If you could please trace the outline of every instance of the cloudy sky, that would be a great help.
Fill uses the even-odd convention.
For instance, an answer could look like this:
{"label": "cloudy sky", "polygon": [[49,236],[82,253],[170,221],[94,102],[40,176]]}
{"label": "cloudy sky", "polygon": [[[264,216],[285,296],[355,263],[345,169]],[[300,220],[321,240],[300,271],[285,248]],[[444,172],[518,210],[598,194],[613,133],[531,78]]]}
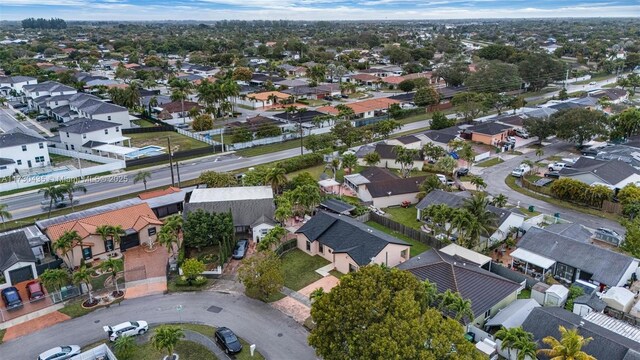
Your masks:
{"label": "cloudy sky", "polygon": [[208,20],[233,19],[344,20],[407,19],[515,18],[548,17],[640,17],[640,0],[621,0],[617,1],[595,0],[426,0],[422,1],[410,0],[276,0],[132,0],[0,0],[0,20],[18,20],[28,17],[58,17],[68,20]]}

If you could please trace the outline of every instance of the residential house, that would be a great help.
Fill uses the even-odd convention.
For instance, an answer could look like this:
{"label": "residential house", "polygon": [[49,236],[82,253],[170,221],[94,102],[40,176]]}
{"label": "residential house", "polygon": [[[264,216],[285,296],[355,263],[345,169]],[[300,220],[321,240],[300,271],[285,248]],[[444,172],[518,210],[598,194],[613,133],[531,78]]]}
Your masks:
{"label": "residential house", "polygon": [[286,72],[288,76],[301,77],[302,77],[306,76],[307,68],[303,66],[295,66],[288,64],[283,64],[279,66],[278,67]]}
{"label": "residential house", "polygon": [[158,118],[164,120],[179,119],[187,117],[190,110],[195,108],[199,110],[201,107],[197,102],[187,101],[173,101],[168,103],[157,105],[161,109],[159,115],[158,113]]}
{"label": "residential house", "polygon": [[265,237],[269,231],[278,225],[274,220],[268,217],[263,215],[254,222],[251,226],[251,232],[254,243],[260,243],[261,239]]}
{"label": "residential house", "polygon": [[439,293],[449,290],[455,293],[459,293],[461,297],[471,302],[471,309],[474,316],[472,324],[481,329],[487,319],[495,315],[501,310],[516,300],[522,285],[497,275],[482,268],[475,264],[446,254],[436,249],[431,249],[399,265],[399,269],[408,271],[422,281],[427,280],[435,284]]}
{"label": "residential house", "polygon": [[585,183],[589,185],[604,185],[614,189],[620,189],[629,184],[640,183],[640,170],[621,160],[603,160],[593,159],[586,157],[581,157],[570,167],[563,168],[560,172],[560,178],[571,178]]}
{"label": "residential house", "polygon": [[120,128],[120,124],[107,121],[83,118],[78,118],[70,122],[59,128],[61,142],[67,150],[71,150],[88,153],[95,153],[95,148],[104,145],[123,145],[128,139],[130,143],[130,138],[123,136]]}
{"label": "residential house", "polygon": [[37,278],[36,259],[25,233],[20,231],[10,233],[0,234],[0,289],[15,285],[22,282]]}
{"label": "residential house", "polygon": [[323,94],[325,96],[329,96],[333,97],[340,96],[342,92],[341,91],[340,84],[334,83],[327,83],[323,84],[320,84],[316,87],[319,92],[319,94]]}
{"label": "residential house", "polygon": [[346,82],[354,83],[360,86],[375,87],[381,81],[380,77],[370,74],[361,73],[357,74],[350,75],[346,78]]}
{"label": "residential house", "polygon": [[[303,112],[289,113],[286,112],[278,113],[271,116],[275,118],[285,122],[291,125],[295,125],[302,124],[303,128],[309,128],[315,126],[313,123],[314,119],[323,117],[327,114],[314,110],[308,110]],[[336,122],[333,120],[325,120],[319,127],[331,126]]]}
{"label": "residential house", "polygon": [[[522,325],[523,330],[531,333],[539,348],[549,348],[541,340],[548,336],[558,339],[562,338],[558,327],[562,326],[568,329],[578,329],[580,336],[593,339],[582,348],[583,351],[597,359],[618,360],[628,360],[640,358],[640,341],[636,338],[629,338],[630,334],[637,335],[637,329],[633,330],[631,326],[625,327],[620,324],[615,330],[607,328],[590,320],[590,316],[582,317],[559,307],[537,307],[531,312]],[[546,360],[550,358],[538,353],[538,359]],[[610,323],[615,319],[607,318]]]}
{"label": "residential house", "polygon": [[272,75],[268,74],[258,73],[254,73],[249,83],[249,85],[260,86],[264,86],[267,82],[271,82],[273,85],[274,83],[280,81],[285,80],[285,79],[279,76]]}
{"label": "residential house", "polygon": [[76,99],[70,100],[69,105],[71,112],[75,112],[77,114],[72,118],[86,118],[111,122],[118,123],[122,129],[127,129],[131,127],[128,109],[124,107],[110,103],[108,103],[92,95],[84,94]]}
{"label": "residential house", "polygon": [[573,239],[541,228],[532,227],[522,236],[517,245],[517,249],[510,254],[513,259],[512,268],[538,279],[543,279],[547,273],[566,283],[571,284],[578,280],[599,286],[602,292],[605,287],[624,286],[638,268],[640,261],[627,255]]}
{"label": "residential house", "polygon": [[465,129],[466,133],[471,133],[471,140],[477,142],[493,146],[497,146],[507,138],[508,133],[512,128],[512,126],[500,124],[496,122],[487,122]]}
{"label": "residential house", "polygon": [[59,95],[69,95],[76,94],[77,90],[73,88],[54,81],[46,81],[46,82],[27,85],[23,85],[22,89],[28,102],[30,108],[35,109],[42,112],[45,109],[40,109],[37,105],[36,100]]}
{"label": "residential house", "polygon": [[303,80],[295,79],[286,79],[275,82],[274,81],[274,85],[280,87],[289,88],[304,87],[308,87],[309,83]]}
{"label": "residential house", "polygon": [[593,237],[593,233],[584,226],[580,224],[572,223],[557,223],[555,224],[547,225],[544,229],[551,232],[585,243],[590,243]]}
{"label": "residential house", "polygon": [[626,90],[617,88],[608,88],[606,89],[600,89],[588,92],[587,96],[592,97],[598,99],[605,97],[607,97],[609,102],[614,104],[618,104],[628,99],[628,93]]}
{"label": "residential house", "polygon": [[50,164],[50,159],[46,141],[41,137],[21,132],[17,127],[12,131],[0,134],[0,177],[7,177],[26,169],[30,169],[34,167],[43,167]]}
{"label": "residential house", "polygon": [[414,135],[406,135],[404,136],[392,139],[386,140],[386,144],[394,146],[401,146],[405,148],[411,149],[415,149],[422,150],[422,143],[421,139]]}
{"label": "residential house", "polygon": [[[375,165],[378,166],[393,169],[401,169],[401,164],[396,161],[397,155],[396,146],[400,146],[402,145],[397,145],[385,143],[377,143],[372,152],[376,152],[380,157],[380,161]],[[413,159],[413,169],[422,169],[424,162],[424,158],[421,151],[418,152]],[[357,152],[355,156],[358,156],[358,163],[361,165],[367,165],[364,159],[364,152]],[[409,144],[419,144],[419,141],[416,137],[417,142],[410,138],[405,136],[403,140],[408,141]],[[415,148],[415,146],[410,149],[422,149],[419,147]],[[402,142],[398,140],[398,142],[402,144]]]}
{"label": "residential house", "polygon": [[342,273],[356,272],[360,267],[372,264],[381,264],[392,267],[407,261],[410,256],[410,244],[369,226],[348,216],[319,211],[316,215],[306,222],[301,228],[296,231],[298,248],[311,255],[319,255],[330,262],[334,269]]}
{"label": "residential house", "polygon": [[188,214],[199,209],[212,213],[231,212],[235,228],[237,233],[248,232],[250,229],[259,226],[256,222],[263,218],[266,221],[273,221],[275,209],[273,190],[270,186],[248,186],[246,187],[233,187],[196,189],[185,199],[184,216],[188,216]]}
{"label": "residential house", "polygon": [[321,92],[318,87],[311,87],[306,85],[302,86],[291,87],[281,91],[284,93],[294,97],[296,100],[301,99],[310,99],[314,100],[321,99],[329,95],[325,92]]}
{"label": "residential house", "polygon": [[[386,114],[389,108],[393,104],[400,103],[399,101],[388,98],[377,98],[375,99],[371,99],[345,104],[348,107],[352,109],[355,115],[355,120],[351,120],[354,126],[361,126],[368,125],[370,122],[360,120],[363,119],[369,119]],[[324,106],[317,109],[317,111],[333,115],[339,114],[339,110],[333,106]]]}
{"label": "residential house", "polygon": [[[489,245],[504,240],[511,230],[520,228],[525,220],[524,216],[510,210],[488,205],[486,209],[495,215],[495,229],[488,237]],[[471,194],[465,191],[456,193],[439,190],[433,190],[427,194],[416,206],[417,211],[416,216],[416,220],[423,220],[426,215],[425,210],[430,206],[443,204],[453,208],[460,208],[464,206],[465,200],[470,198]]]}
{"label": "residential house", "polygon": [[[69,256],[73,267],[80,265],[82,259],[87,262],[109,258],[143,243],[151,244],[155,242],[162,223],[145,202],[136,205],[90,215],[63,222],[46,227],[45,232],[53,244],[68,231],[76,231],[82,240],[72,249],[72,256]],[[97,228],[104,225],[119,226],[125,231],[119,242],[112,239],[104,239],[96,232]],[[65,254],[57,253],[62,258],[66,258]]]}
{"label": "residential house", "polygon": [[0,94],[4,96],[11,96],[13,93],[17,96],[23,93],[23,87],[27,85],[33,85],[38,83],[37,79],[32,77],[26,76],[0,76]]}
{"label": "residential house", "polygon": [[[335,213],[335,214],[350,215],[351,211],[355,210],[356,206],[350,204],[340,200],[332,198],[327,198],[320,203],[319,208],[323,209],[323,210]],[[322,181],[336,181],[332,179],[325,179],[318,182],[322,184]]]}
{"label": "residential house", "polygon": [[417,196],[420,191],[419,186],[424,180],[425,176],[405,178],[401,178],[385,169],[373,167],[368,168],[357,174],[345,175],[344,180],[346,185],[353,190],[362,201],[372,203],[374,207],[382,208],[401,205],[404,202],[414,203],[418,202]]}
{"label": "residential house", "polygon": [[238,104],[250,107],[253,109],[263,108],[275,105],[271,97],[276,96],[278,103],[287,99],[292,95],[277,91],[268,91],[266,92],[254,93],[248,94],[242,98],[237,99]]}
{"label": "residential house", "polygon": [[460,135],[461,130],[457,126],[454,126],[443,129],[437,130],[429,130],[421,134],[415,136],[419,137],[422,141],[423,146],[429,143],[442,147],[444,149],[449,149],[449,143],[455,140],[462,140],[462,137]]}

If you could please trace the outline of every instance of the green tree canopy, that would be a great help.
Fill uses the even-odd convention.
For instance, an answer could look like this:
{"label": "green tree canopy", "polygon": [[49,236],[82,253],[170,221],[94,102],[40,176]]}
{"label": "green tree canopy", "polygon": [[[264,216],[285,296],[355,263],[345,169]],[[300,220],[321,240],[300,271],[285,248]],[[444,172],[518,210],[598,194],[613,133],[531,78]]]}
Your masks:
{"label": "green tree canopy", "polygon": [[257,253],[250,257],[244,259],[239,270],[239,279],[245,287],[245,294],[250,297],[266,301],[273,295],[280,291],[284,283],[284,279],[281,262],[277,255],[271,251],[265,250]]}

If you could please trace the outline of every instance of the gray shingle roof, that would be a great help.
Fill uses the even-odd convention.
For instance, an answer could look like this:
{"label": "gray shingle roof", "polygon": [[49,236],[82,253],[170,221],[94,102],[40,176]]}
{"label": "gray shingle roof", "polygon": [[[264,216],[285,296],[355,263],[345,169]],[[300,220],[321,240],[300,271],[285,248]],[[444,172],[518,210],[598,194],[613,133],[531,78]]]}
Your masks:
{"label": "gray shingle roof", "polygon": [[233,222],[235,226],[250,226],[263,216],[273,219],[275,208],[273,198],[262,198],[258,199],[248,198],[246,199],[238,199],[227,201],[213,201],[191,202],[185,202],[184,207],[184,214],[187,214],[198,209],[202,209],[210,213],[218,213],[231,211],[233,218]]}
{"label": "gray shingle roof", "polygon": [[347,253],[359,266],[364,266],[370,263],[372,258],[379,254],[388,244],[411,245],[403,241],[381,231],[372,228],[365,224],[347,216],[328,213],[328,212],[321,211],[295,232],[304,234],[311,241],[317,241],[333,249],[334,253]]}
{"label": "gray shingle roof", "polygon": [[[404,178],[372,182],[366,185],[368,190],[372,197],[376,198],[381,197],[417,193],[420,191],[419,186],[426,178],[426,176],[421,176],[419,177]],[[407,198],[407,200],[412,200],[414,199]]]}
{"label": "gray shingle roof", "polygon": [[0,83],[5,83],[14,84],[18,83],[31,81],[36,79],[32,77],[26,76],[0,76]]}
{"label": "gray shingle roof", "polygon": [[[579,334],[586,338],[589,337],[594,338],[591,342],[582,348],[582,350],[598,359],[615,360],[623,360],[638,359],[638,352],[640,352],[640,343],[634,341],[588,321],[585,321],[578,315],[559,307],[540,307],[534,309],[524,322],[522,326],[525,331],[532,333],[540,348],[548,348],[548,346],[542,343],[542,339],[547,336],[551,336],[560,339],[559,326],[571,329],[579,327]],[[539,354],[539,359],[544,360],[549,358]]]}
{"label": "gray shingle roof", "polygon": [[459,292],[462,297],[471,301],[472,311],[476,317],[490,309],[520,288],[520,284],[499,276],[470,263],[466,263],[437,250],[433,249],[416,256],[399,265],[398,268],[410,272],[421,280],[427,280],[436,284],[438,292],[444,292],[448,289],[454,292]]}
{"label": "gray shingle roof", "polygon": [[112,128],[121,125],[117,123],[100,120],[84,118],[78,118],[80,119],[75,119],[67,124],[66,126],[60,128],[60,132],[61,131],[77,134],[82,134],[99,130]]}
{"label": "gray shingle roof", "polygon": [[467,131],[472,131],[470,132],[491,135],[496,135],[501,133],[507,130],[512,128],[512,126],[501,124],[494,122],[488,122],[468,128]]}
{"label": "gray shingle roof", "polygon": [[640,173],[637,169],[623,161],[619,160],[601,160],[591,159],[581,156],[571,168],[563,168],[560,172],[560,176],[572,176],[581,174],[590,173],[602,180],[602,181],[611,185],[614,185],[634,174]]}
{"label": "gray shingle roof", "polygon": [[594,245],[582,243],[567,237],[542,229],[535,227],[531,227],[518,243],[518,247],[579,269],[592,274],[592,279],[610,286],[616,286],[634,260],[632,257],[605,249]]}
{"label": "gray shingle roof", "polygon": [[38,143],[46,141],[44,139],[40,138],[20,132],[10,132],[8,133],[0,134],[0,148],[4,148],[35,143]]}
{"label": "gray shingle roof", "polygon": [[459,131],[458,127],[452,127],[447,129],[435,130],[428,130],[423,134],[430,139],[435,142],[446,144],[452,140],[458,137]]}
{"label": "gray shingle roof", "polygon": [[42,83],[29,85],[26,85],[22,88],[26,90],[40,92],[38,91],[57,92],[74,91],[75,89],[66,85],[57,82],[51,81],[47,81]]}
{"label": "gray shingle roof", "polygon": [[35,262],[36,260],[29,244],[28,239],[24,232],[18,231],[20,232],[15,232],[4,234],[0,236],[0,271],[4,271],[13,265],[19,262]]}
{"label": "gray shingle roof", "polygon": [[433,190],[426,195],[416,206],[417,209],[424,209],[432,205],[444,204],[448,206],[453,208],[457,208],[462,206],[465,198],[468,198],[472,195],[468,192],[464,191],[465,192],[453,193],[447,192],[440,190]]}
{"label": "gray shingle roof", "polygon": [[371,182],[384,181],[398,179],[399,177],[388,170],[383,168],[375,167],[368,167],[361,171],[359,174]]}
{"label": "gray shingle roof", "polygon": [[574,223],[567,223],[563,224],[559,223],[557,224],[552,224],[545,227],[544,229],[570,238],[584,243],[589,243],[591,238],[594,235],[582,225]]}
{"label": "gray shingle roof", "polygon": [[[391,160],[395,161],[397,155],[395,149],[396,145],[389,145],[381,143],[377,143],[375,147],[375,151],[380,155],[381,162],[385,160]],[[423,160],[422,156],[419,151],[414,157],[414,160],[418,161]]]}
{"label": "gray shingle roof", "polygon": [[402,143],[404,144],[408,144],[418,142],[420,141],[420,139],[413,135],[405,135],[407,136],[403,136],[396,139],[397,140]]}
{"label": "gray shingle roof", "polygon": [[343,214],[347,214],[351,211],[355,209],[355,206],[336,199],[328,198],[321,202],[320,207],[330,210],[336,213]]}

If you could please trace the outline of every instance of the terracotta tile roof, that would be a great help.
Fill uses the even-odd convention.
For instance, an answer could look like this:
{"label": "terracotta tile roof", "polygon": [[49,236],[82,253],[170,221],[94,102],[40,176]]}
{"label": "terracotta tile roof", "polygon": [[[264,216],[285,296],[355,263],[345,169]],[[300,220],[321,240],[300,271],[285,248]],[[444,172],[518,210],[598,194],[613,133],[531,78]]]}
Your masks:
{"label": "terracotta tile roof", "polygon": [[380,80],[380,78],[376,76],[368,74],[358,74],[350,76],[351,79],[354,79],[360,81],[375,81]]}
{"label": "terracotta tile roof", "polygon": [[179,188],[175,187],[169,187],[165,189],[160,189],[144,192],[139,194],[138,197],[139,199],[144,200],[161,196],[167,195],[181,191]]}
{"label": "terracotta tile roof", "polygon": [[398,84],[405,80],[406,79],[402,76],[389,76],[382,79],[383,82],[389,84]]}
{"label": "terracotta tile roof", "polygon": [[[358,102],[351,103],[349,104],[344,104],[349,107],[353,110],[355,114],[360,114],[365,113],[370,111],[387,109],[390,105],[401,102],[396,100],[388,98],[377,98],[375,99],[370,99]],[[329,106],[325,106],[315,109],[320,112],[331,114],[338,114],[339,112],[335,107]]]}
{"label": "terracotta tile roof", "polygon": [[[182,105],[181,101],[176,101],[172,102],[160,105],[159,107],[165,110],[170,113],[178,113],[182,112]],[[195,102],[188,101],[184,101],[184,113],[189,112],[192,108],[196,107],[197,109],[201,108],[199,104]]]}
{"label": "terracotta tile roof", "polygon": [[250,98],[254,98],[259,101],[267,101],[270,95],[274,94],[275,95],[280,99],[288,99],[290,95],[277,91],[270,91],[268,92],[264,92],[249,94],[245,97]]}
{"label": "terracotta tile roof", "polygon": [[95,233],[96,228],[102,225],[120,225],[124,230],[131,229],[139,231],[147,225],[150,224],[162,225],[162,223],[156,216],[147,204],[143,203],[120,209],[96,215],[51,226],[46,231],[47,236],[54,242],[67,231],[76,230],[81,238],[85,238]]}

